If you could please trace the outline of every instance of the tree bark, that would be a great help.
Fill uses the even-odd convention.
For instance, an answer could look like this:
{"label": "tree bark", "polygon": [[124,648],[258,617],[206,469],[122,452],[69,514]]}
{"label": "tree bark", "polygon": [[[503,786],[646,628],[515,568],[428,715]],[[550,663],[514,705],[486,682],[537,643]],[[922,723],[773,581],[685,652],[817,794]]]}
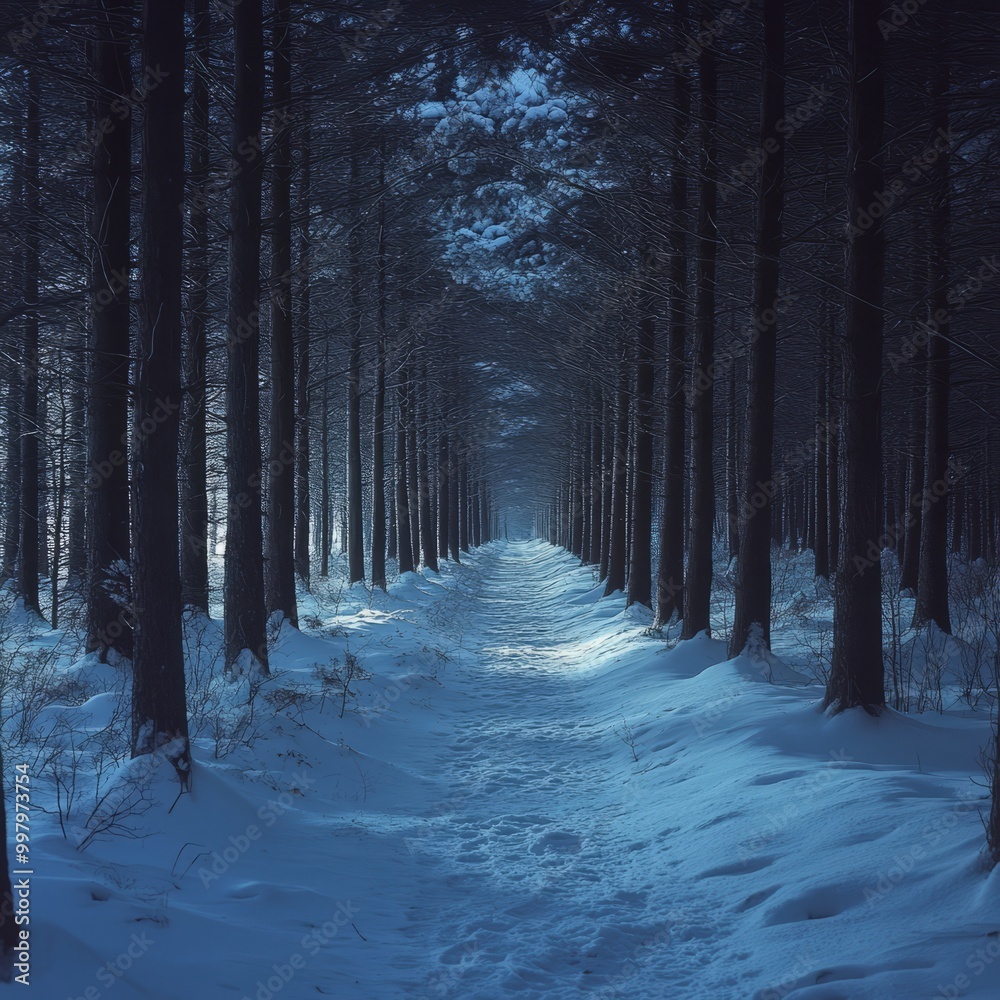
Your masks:
{"label": "tree bark", "polygon": [[449,470],[448,535],[449,550],[451,558],[456,564],[460,563],[460,517],[459,513],[460,495],[460,466],[456,455],[458,439],[453,433],[450,438],[450,443],[448,469]]}
{"label": "tree bark", "polygon": [[827,414],[828,409],[827,392],[829,346],[824,326],[820,335],[820,362],[818,376],[816,407],[815,497],[814,504],[815,531],[814,552],[814,573],[817,578],[830,579],[829,548],[829,527],[828,448],[831,432]]}
{"label": "tree bark", "polygon": [[717,183],[716,144],[716,62],[714,53],[709,46],[699,56],[699,77],[701,85],[700,116],[702,135],[701,185],[698,215],[697,292],[696,296],[694,369],[704,377],[694,383],[696,390],[692,407],[691,505],[687,569],[685,584],[683,638],[692,638],[703,630],[710,632],[710,608],[715,500],[713,457],[714,384],[710,374],[714,361],[715,279],[717,245],[716,224]]}
{"label": "tree bark", "polygon": [[625,534],[627,511],[626,501],[629,423],[629,398],[626,361],[623,357],[620,363],[615,421],[612,480],[612,493],[610,513],[609,551],[606,582],[604,594],[609,596],[617,591],[624,591],[626,583],[625,550]]}
{"label": "tree bark", "polygon": [[132,757],[162,751],[172,763],[184,787],[189,787],[191,774],[181,622],[182,610],[179,558],[179,487],[177,479],[181,391],[183,216],[185,173],[184,150],[184,11],[180,5],[146,2],[143,20],[143,65],[161,68],[165,77],[146,96],[142,148],[143,203],[142,252],[142,298],[139,313],[137,390],[134,420],[135,460],[135,549],[134,580],[136,604],[132,720]]}
{"label": "tree bark", "polygon": [[185,605],[207,614],[209,605],[208,547],[207,432],[207,380],[206,376],[208,305],[208,288],[210,277],[209,221],[206,189],[209,178],[209,93],[211,12],[209,0],[194,0],[194,72],[192,95],[190,178],[193,195],[189,208],[189,223],[192,241],[188,257],[189,284],[184,371],[183,471],[181,501],[181,566],[182,598]]}
{"label": "tree bark", "polygon": [[655,250],[646,234],[639,248],[639,305],[636,371],[635,424],[633,486],[629,568],[627,588],[627,605],[639,604],[652,608],[652,494],[653,472],[653,408],[655,353],[655,335],[657,300],[653,275],[655,268]]}
{"label": "tree bark", "polygon": [[129,98],[132,90],[129,47],[135,0],[102,0],[94,53],[94,72],[97,91],[93,116],[99,122],[115,122],[115,128],[101,129],[94,149],[93,212],[92,327],[88,357],[87,474],[88,496],[87,651],[97,651],[103,660],[110,648],[125,658],[132,656],[132,623],[125,607],[128,598],[126,581],[131,563],[128,453],[129,329],[131,138],[131,115],[120,120],[111,111],[112,102]]}
{"label": "tree bark", "polygon": [[266,608],[269,615],[278,613],[296,627],[298,623],[294,567],[295,488],[295,360],[292,323],[292,227],[291,200],[293,172],[290,119],[292,105],[290,0],[274,0],[272,23],[273,71],[273,130],[271,162],[271,406],[269,424],[268,513],[266,576]]}
{"label": "tree bark", "polygon": [[[761,148],[768,152],[761,166],[757,204],[757,241],[755,257],[751,337],[748,358],[746,470],[740,515],[739,552],[736,571],[734,624],[729,646],[729,656],[737,656],[746,646],[752,628],[759,625],[765,646],[770,646],[771,579],[770,543],[771,531],[770,485],[773,478],[774,411],[777,343],[777,309],[784,197],[784,135],[777,130],[785,115],[785,0],[764,0],[764,82],[761,106]],[[797,536],[799,529],[793,517],[790,530]]]}
{"label": "tree bark", "polygon": [[[923,501],[917,597],[913,624],[918,627],[932,620],[944,632],[951,633],[948,593],[948,491],[951,484],[949,474],[950,307],[949,298],[950,153],[944,148],[936,161],[930,215],[931,282],[929,315],[927,324],[926,415]],[[948,58],[944,38],[945,27],[943,21],[938,26],[938,53],[934,71],[933,96],[935,135],[949,134],[949,115],[947,96],[949,85]]]}
{"label": "tree bark", "polygon": [[39,470],[40,437],[39,406],[39,321],[38,317],[39,255],[41,208],[39,173],[40,118],[40,90],[39,69],[29,61],[26,71],[26,119],[23,153],[23,179],[27,220],[23,240],[22,294],[25,306],[21,360],[22,366],[21,435],[21,481],[18,591],[26,609],[40,615],[39,588]]}
{"label": "tree bark", "polygon": [[425,394],[427,390],[427,376],[425,365],[420,390],[417,394],[419,409],[414,415],[419,430],[417,452],[420,536],[420,541],[424,567],[435,572],[439,570],[435,529],[435,524],[431,507],[431,487],[429,461],[429,415]]}
{"label": "tree bark", "polygon": [[[16,376],[12,374],[7,390],[5,425],[7,436],[5,470],[5,503],[4,508],[6,516],[4,536],[3,569],[0,575],[0,583],[4,583],[16,576],[20,537],[21,455],[20,428],[20,387],[15,380]],[[16,345],[11,352],[16,354],[15,360],[19,368],[19,352]]]}
{"label": "tree bark", "polygon": [[373,424],[372,527],[372,584],[386,590],[386,505],[385,482],[385,376],[387,333],[387,272],[388,268],[386,244],[386,194],[384,153],[380,157],[380,191],[377,245],[377,329],[375,390]]}
{"label": "tree bark", "polygon": [[848,240],[845,310],[843,405],[844,470],[840,536],[841,551],[834,603],[834,638],[832,664],[824,704],[836,712],[859,706],[877,716],[885,706],[882,636],[881,570],[878,560],[868,558],[869,546],[879,537],[878,509],[881,469],[881,380],[882,376],[884,237],[881,219],[866,213],[884,187],[884,44],[879,24],[880,8],[868,0],[849,0],[849,85],[847,201],[852,238]]}
{"label": "tree bark", "polygon": [[397,389],[397,414],[395,468],[395,483],[396,497],[399,573],[414,572],[415,566],[411,528],[410,495],[408,487],[408,452],[407,437],[409,420],[407,382],[405,369],[401,369]]}
{"label": "tree bark", "polygon": [[445,415],[442,419],[442,429],[438,436],[438,457],[437,466],[438,474],[438,494],[437,523],[438,553],[439,559],[446,560],[449,554],[448,543],[450,490],[449,471],[449,435],[447,429],[447,418]]}
{"label": "tree bark", "polygon": [[310,551],[310,526],[311,508],[310,485],[310,406],[311,400],[310,375],[311,305],[310,292],[311,270],[311,136],[308,123],[302,129],[299,192],[299,268],[298,327],[295,337],[295,345],[297,353],[296,388],[297,393],[295,498],[296,506],[295,541],[295,571],[305,586],[309,587],[311,566]]}
{"label": "tree bark", "polygon": [[355,205],[355,214],[348,237],[350,266],[351,333],[348,388],[348,437],[347,526],[349,583],[363,582],[365,577],[363,523],[363,494],[360,417],[361,401],[362,329],[362,222],[359,204],[360,166],[358,155],[351,156],[350,174],[351,190]]}
{"label": "tree bark", "polygon": [[239,673],[245,665],[267,674],[261,494],[262,470],[259,387],[259,341],[261,202],[263,155],[261,142],[264,80],[264,56],[261,0],[243,0],[233,8],[235,73],[233,122],[231,136],[230,277],[227,349],[226,413],[228,509],[224,573],[225,630],[225,665],[228,673]]}

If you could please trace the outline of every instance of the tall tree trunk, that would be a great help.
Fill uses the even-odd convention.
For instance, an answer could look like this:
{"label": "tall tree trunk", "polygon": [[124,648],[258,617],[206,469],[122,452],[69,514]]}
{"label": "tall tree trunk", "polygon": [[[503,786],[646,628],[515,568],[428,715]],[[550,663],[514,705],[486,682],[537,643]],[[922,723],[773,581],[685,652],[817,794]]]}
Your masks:
{"label": "tall tree trunk", "polygon": [[601,418],[603,426],[602,437],[604,444],[602,459],[601,486],[602,493],[601,548],[601,556],[599,568],[599,580],[606,581],[610,566],[611,542],[613,515],[614,466],[614,452],[617,440],[617,425],[611,426],[613,409],[610,400],[606,397],[604,401]]}
{"label": "tall tree trunk", "polygon": [[569,483],[571,533],[570,551],[579,558],[582,558],[584,530],[584,523],[582,489],[582,480],[583,456],[582,449],[579,457],[574,459]]}
{"label": "tall tree trunk", "polygon": [[385,485],[385,377],[387,330],[387,294],[386,205],[384,150],[380,155],[380,189],[377,254],[377,324],[376,369],[373,428],[372,533],[372,585],[386,590],[386,508]]}
{"label": "tall tree trunk", "polygon": [[38,560],[39,574],[43,577],[47,575],[49,570],[49,516],[51,501],[49,475],[51,464],[49,432],[49,409],[48,404],[50,385],[39,380],[38,389],[38,416],[37,420],[38,458],[37,480],[38,484]]}
{"label": "tall tree trunk", "polygon": [[737,463],[737,430],[736,373],[735,364],[729,369],[727,401],[726,463],[727,491],[726,522],[729,557],[731,561],[738,557],[740,540],[739,529],[739,467]]}
{"label": "tall tree trunk", "polygon": [[363,496],[360,417],[361,403],[362,323],[362,221],[359,203],[360,165],[358,155],[352,155],[350,163],[350,178],[352,197],[355,203],[355,211],[348,237],[350,266],[351,333],[348,388],[347,527],[349,583],[364,582]]}
{"label": "tall tree trunk", "polygon": [[112,118],[111,103],[129,98],[132,90],[129,47],[135,0],[102,0],[94,53],[94,72],[97,89],[95,120],[116,122],[116,128],[100,131],[94,149],[93,214],[92,327],[88,360],[88,413],[87,424],[88,506],[87,651],[98,651],[102,659],[110,648],[126,658],[132,656],[132,623],[124,607],[130,563],[130,508],[128,458],[129,327],[131,139],[131,116]]}
{"label": "tall tree trunk", "polygon": [[421,537],[420,533],[421,511],[418,469],[417,421],[415,384],[411,376],[411,371],[408,366],[406,370],[405,386],[407,401],[406,413],[407,421],[407,443],[406,447],[408,503],[410,516],[410,533],[412,549],[412,561],[415,567],[421,563],[420,552]]}
{"label": "tall tree trunk", "polygon": [[321,482],[320,511],[321,561],[320,575],[324,578],[329,577],[329,560],[332,542],[331,533],[331,514],[329,442],[329,335],[325,341],[320,443]]}
{"label": "tall tree trunk", "polygon": [[291,202],[293,165],[292,160],[290,116],[292,106],[290,0],[274,0],[272,24],[273,72],[273,130],[271,162],[271,405],[269,425],[268,516],[266,575],[266,608],[269,615],[277,612],[294,626],[298,624],[294,566],[295,488],[295,358],[292,321],[292,225]]}
{"label": "tall tree trunk", "polygon": [[603,404],[600,390],[596,397],[594,414],[590,417],[591,439],[590,478],[590,508],[591,514],[589,523],[590,537],[590,563],[600,565],[603,516],[602,505],[603,501],[602,472],[604,447],[603,442],[602,410]]}
{"label": "tall tree trunk", "polygon": [[[843,381],[838,352],[832,349],[836,335],[836,313],[831,309],[829,332],[831,348],[828,371],[829,377],[827,407],[827,425],[830,429],[828,444],[828,487],[829,499],[828,503],[829,517],[829,562],[831,575],[835,575],[839,568],[840,538],[840,444],[842,433],[842,413]],[[833,387],[840,385],[840,390],[834,399]]]}
{"label": "tall tree trunk", "polygon": [[830,350],[826,335],[826,328],[822,327],[820,335],[820,362],[818,374],[816,413],[815,492],[814,509],[815,527],[814,556],[814,573],[817,578],[830,579],[829,549],[829,532],[828,449],[831,433],[827,415],[828,407],[827,395],[828,361]]}
{"label": "tall tree trunk", "polygon": [[879,536],[878,507],[881,467],[881,381],[882,377],[884,237],[881,219],[865,214],[884,187],[884,43],[879,25],[880,7],[869,0],[849,0],[849,90],[847,181],[848,219],[854,237],[848,241],[845,307],[846,317],[843,357],[844,490],[840,510],[841,521],[839,569],[835,593],[833,658],[824,704],[837,712],[857,706],[878,715],[885,705],[882,633],[881,568],[877,558],[869,558],[870,546]]}
{"label": "tall tree trunk", "polygon": [[593,558],[591,539],[591,525],[593,514],[591,503],[592,457],[593,438],[592,421],[588,415],[584,420],[582,435],[582,458],[580,486],[581,490],[582,520],[582,536],[581,557],[584,564],[592,564]]}
{"label": "tall tree trunk", "polygon": [[174,766],[183,786],[189,787],[191,778],[181,620],[182,608],[179,557],[179,487],[177,479],[181,389],[183,217],[178,208],[184,201],[184,68],[185,54],[184,11],[181,5],[146,2],[143,21],[143,65],[156,67],[164,73],[162,83],[148,93],[144,114],[142,153],[143,200],[142,251],[142,293],[138,339],[137,389],[134,422],[135,458],[135,550],[134,585],[136,597],[132,721],[132,757],[162,750]]}
{"label": "tall tree trunk", "polygon": [[[784,201],[784,136],[778,129],[785,116],[785,0],[764,0],[764,82],[761,106],[761,148],[769,154],[762,161],[757,204],[757,240],[755,257],[751,339],[748,357],[746,470],[741,508],[739,553],[736,570],[734,623],[729,646],[730,657],[738,655],[746,645],[752,626],[760,626],[765,645],[770,646],[771,576],[770,547],[771,527],[770,486],[773,474],[774,411],[777,344],[777,304],[782,233],[781,219]],[[792,519],[792,534],[798,534],[798,527]]]}
{"label": "tall tree trunk", "polygon": [[39,322],[38,315],[40,219],[41,210],[39,172],[40,116],[40,91],[39,68],[30,62],[27,67],[26,120],[23,154],[23,178],[27,219],[23,240],[22,294],[26,309],[23,322],[21,428],[21,471],[20,528],[18,590],[26,609],[40,614],[39,589],[39,462],[40,442],[39,397]]}
{"label": "tall tree trunk", "polygon": [[[20,531],[21,468],[20,413],[21,393],[15,377],[12,373],[7,390],[5,426],[6,431],[5,496],[4,508],[6,515],[4,539],[3,565],[0,583],[5,583],[17,574]],[[20,357],[16,345],[11,352]]]}
{"label": "tall tree trunk", "polygon": [[208,307],[208,288],[210,277],[209,219],[206,188],[209,178],[209,92],[211,21],[210,0],[194,0],[194,75],[192,91],[190,178],[193,195],[189,208],[191,244],[188,256],[189,284],[184,371],[185,403],[183,433],[183,471],[181,501],[181,570],[183,603],[207,615],[209,604],[208,550],[207,425],[207,379],[206,374]]}
{"label": "tall tree trunk", "polygon": [[626,603],[652,606],[652,495],[653,473],[653,404],[655,357],[655,331],[657,303],[653,273],[655,269],[655,250],[645,233],[639,249],[639,306],[636,369],[635,426],[633,485],[629,568]]}
{"label": "tall tree trunk", "polygon": [[459,460],[461,491],[460,509],[461,513],[460,528],[460,545],[461,551],[468,553],[470,549],[469,510],[469,467],[467,451],[464,447]]}
{"label": "tall tree trunk", "polygon": [[408,454],[407,436],[409,423],[407,381],[405,370],[400,370],[397,397],[395,467],[395,487],[397,518],[398,550],[399,573],[413,572],[415,568],[413,545],[411,534],[410,492],[408,488]]}
{"label": "tall tree trunk", "polygon": [[620,362],[614,437],[609,547],[605,596],[609,596],[617,591],[624,591],[626,583],[625,550],[626,544],[625,534],[627,510],[626,504],[629,424],[629,391],[626,361],[623,356]]}
{"label": "tall tree trunk", "polygon": [[715,137],[717,113],[716,102],[716,59],[711,47],[706,47],[699,56],[699,77],[701,86],[700,117],[702,133],[701,187],[698,214],[697,292],[696,296],[694,370],[705,375],[703,388],[698,382],[692,409],[691,504],[687,570],[685,581],[685,604],[682,636],[690,639],[701,631],[710,631],[710,608],[715,500],[713,461],[714,388],[710,375],[714,361],[715,279],[717,244],[716,223],[717,173]]}
{"label": "tall tree trunk", "polygon": [[909,407],[909,441],[907,469],[907,487],[903,558],[901,564],[900,591],[916,594],[919,578],[921,526],[922,522],[926,420],[926,356],[912,359],[910,367],[911,393]]}
{"label": "tall tree trunk", "polygon": [[[918,626],[932,620],[945,633],[951,632],[948,595],[947,534],[948,512],[947,495],[949,486],[948,463],[949,454],[950,326],[949,282],[950,154],[945,147],[936,161],[930,218],[931,278],[927,352],[925,455],[924,468],[924,504],[922,513],[919,570],[914,622]],[[937,33],[938,47],[933,86],[934,127],[936,135],[947,135],[949,131],[948,91],[949,87],[948,54],[944,41],[945,25],[942,18]]]}
{"label": "tall tree trunk", "polygon": [[447,429],[447,416],[442,416],[442,429],[438,437],[438,516],[437,520],[438,554],[439,558],[445,561],[448,557],[448,537],[450,490],[449,473],[449,435]]}
{"label": "tall tree trunk", "polygon": [[263,673],[267,673],[261,493],[262,469],[259,386],[259,344],[261,201],[263,158],[261,141],[264,80],[264,56],[261,0],[243,0],[233,8],[235,75],[231,151],[233,180],[230,210],[230,279],[227,348],[226,416],[228,509],[224,572],[225,633],[225,665],[228,673],[242,672],[248,656]]}
{"label": "tall tree trunk", "polygon": [[295,571],[307,588],[310,581],[310,361],[311,318],[310,305],[311,257],[311,133],[307,123],[302,129],[299,192],[299,268],[298,327],[295,335],[297,408],[296,419],[296,478]]}
{"label": "tall tree trunk", "polygon": [[478,548],[482,543],[482,526],[480,497],[481,489],[481,483],[477,473],[473,481],[471,497],[470,515],[472,539],[473,547]]}
{"label": "tall tree trunk", "polygon": [[459,513],[460,497],[460,465],[456,455],[458,448],[458,439],[453,433],[450,438],[450,443],[448,469],[449,494],[448,503],[448,539],[451,558],[457,565],[460,561],[460,517]]}
{"label": "tall tree trunk", "polygon": [[70,445],[69,424],[67,409],[71,397],[67,390],[64,374],[66,361],[63,351],[58,352],[57,396],[59,408],[59,427],[51,457],[52,479],[52,508],[53,520],[52,543],[52,559],[50,573],[50,621],[53,629],[58,628],[60,607],[59,581],[62,561],[64,530],[64,518],[67,494],[67,457]]}
{"label": "tall tree trunk", "polygon": [[436,572],[439,570],[435,532],[435,524],[431,507],[431,487],[429,461],[429,416],[426,398],[428,379],[425,365],[422,375],[420,391],[416,394],[419,404],[419,410],[413,414],[419,430],[417,450],[420,539],[424,567]]}

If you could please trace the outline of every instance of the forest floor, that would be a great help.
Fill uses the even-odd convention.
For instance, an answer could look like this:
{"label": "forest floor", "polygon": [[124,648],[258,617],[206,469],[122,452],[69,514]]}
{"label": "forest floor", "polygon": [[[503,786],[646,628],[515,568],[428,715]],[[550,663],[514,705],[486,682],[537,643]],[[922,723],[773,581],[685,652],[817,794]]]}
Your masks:
{"label": "forest floor", "polygon": [[[32,774],[31,985],[44,1000],[206,997],[263,1000],[328,996],[349,1000],[629,998],[633,1000],[877,1000],[1000,996],[1000,884],[983,863],[981,812],[989,807],[978,754],[989,738],[989,712],[823,716],[822,687],[805,672],[807,640],[786,629],[775,656],[727,658],[724,644],[703,637],[683,644],[649,629],[649,612],[601,597],[590,569],[542,542],[498,543],[427,576],[407,575],[382,595],[357,588],[303,595],[301,633],[285,628],[276,638],[271,679],[258,686],[219,677],[219,622],[188,622],[189,684],[196,764],[192,792],[178,797],[173,774],[126,758],[127,676],[70,650],[60,633],[24,634],[24,624],[8,624],[6,671],[20,674],[21,697],[7,709],[6,780],[22,762]],[[30,681],[24,660],[45,674],[45,684]]]}

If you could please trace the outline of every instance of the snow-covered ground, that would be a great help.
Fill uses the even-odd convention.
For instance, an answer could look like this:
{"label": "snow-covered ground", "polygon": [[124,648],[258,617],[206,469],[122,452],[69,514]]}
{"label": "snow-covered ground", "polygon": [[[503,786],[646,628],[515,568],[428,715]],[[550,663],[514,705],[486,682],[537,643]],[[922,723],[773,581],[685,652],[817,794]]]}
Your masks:
{"label": "snow-covered ground", "polygon": [[[988,712],[823,716],[818,709],[823,688],[805,674],[806,643],[790,626],[775,645],[783,660],[743,657],[727,662],[724,644],[703,638],[680,644],[649,632],[647,612],[601,597],[590,570],[542,542],[493,543],[439,574],[405,576],[386,595],[347,590],[336,607],[305,595],[303,634],[282,631],[271,664],[275,674],[247,705],[248,689],[217,678],[218,622],[189,623],[191,705],[197,764],[192,794],[179,797],[172,774],[126,759],[115,736],[124,728],[122,678],[115,669],[64,655],[34,703],[7,709],[5,773],[26,762],[32,774],[31,987],[44,1000],[337,997],[346,1000],[549,998],[872,1000],[1000,996],[1000,887],[983,862],[980,811],[989,808],[978,756],[989,735]],[[39,657],[59,637],[42,634],[18,650]]]}

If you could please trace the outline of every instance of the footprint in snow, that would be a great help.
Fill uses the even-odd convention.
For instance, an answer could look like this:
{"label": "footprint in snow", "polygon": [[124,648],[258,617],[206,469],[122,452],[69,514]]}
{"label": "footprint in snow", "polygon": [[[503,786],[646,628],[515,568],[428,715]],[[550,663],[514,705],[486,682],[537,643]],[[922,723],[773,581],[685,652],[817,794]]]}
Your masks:
{"label": "footprint in snow", "polygon": [[546,834],[534,843],[530,849],[532,853],[538,855],[548,853],[570,854],[579,852],[582,848],[582,841],[580,837],[574,834],[562,831],[553,831]]}

